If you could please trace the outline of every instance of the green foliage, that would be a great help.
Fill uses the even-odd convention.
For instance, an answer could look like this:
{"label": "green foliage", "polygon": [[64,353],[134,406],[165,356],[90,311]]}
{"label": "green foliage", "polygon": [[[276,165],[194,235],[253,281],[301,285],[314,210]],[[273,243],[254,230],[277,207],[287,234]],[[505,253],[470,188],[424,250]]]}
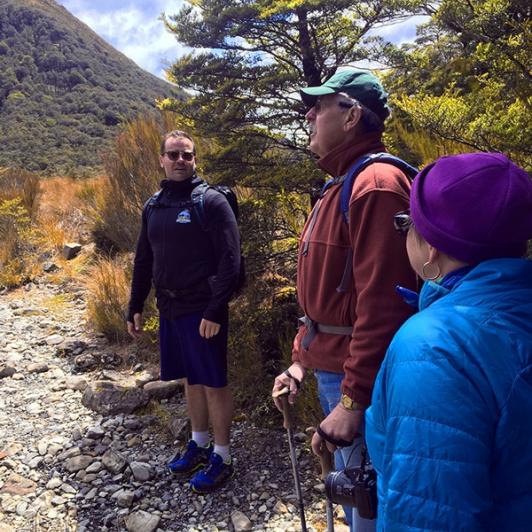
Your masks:
{"label": "green foliage", "polygon": [[28,254],[34,250],[34,230],[31,219],[35,217],[38,203],[39,180],[37,176],[23,170],[7,168],[0,171],[0,286],[14,287],[18,285],[29,275],[33,265],[28,259]]}
{"label": "green foliage", "polygon": [[395,68],[387,80],[395,99],[403,124],[437,142],[445,141],[445,146],[453,152],[468,151],[500,151],[508,154],[516,163],[532,169],[532,152],[530,145],[532,130],[529,117],[532,106],[531,64],[532,50],[532,26],[529,3],[518,0],[473,0],[469,2],[455,2],[447,0],[440,3],[431,20],[423,29],[415,45],[404,47],[400,50],[390,46],[383,47],[388,58]]}
{"label": "green foliage", "polygon": [[37,175],[22,169],[14,168],[5,168],[0,170],[0,198],[5,199],[10,199],[19,198],[27,214],[33,219],[38,211],[39,178]]}
{"label": "green foliage", "polygon": [[0,250],[0,286],[12,287],[18,285],[24,276],[24,256],[30,235],[30,218],[27,211],[23,205],[22,198],[18,197],[11,199],[0,199],[0,240],[2,243]]}
{"label": "green foliage", "polygon": [[124,125],[120,134],[116,138],[112,149],[105,158],[105,165],[107,177],[106,183],[96,196],[92,198],[92,206],[90,213],[94,221],[93,234],[98,247],[110,251],[133,251],[140,230],[141,214],[144,203],[159,187],[159,183],[162,176],[159,164],[159,147],[162,134],[166,131],[175,128],[170,115],[163,115],[159,118],[154,115],[149,115],[138,118]]}
{"label": "green foliage", "polygon": [[0,4],[0,136],[1,140],[0,165],[14,165],[45,174],[61,173],[80,175],[91,173],[93,168],[101,166],[101,156],[111,144],[120,124],[139,114],[154,110],[156,99],[178,94],[167,83],[138,68],[134,63],[115,50],[55,2],[22,0],[3,0]]}
{"label": "green foliage", "polygon": [[[294,287],[297,242],[310,206],[310,199],[320,187],[324,178],[307,151],[307,125],[304,117],[306,110],[297,92],[303,86],[320,84],[340,66],[366,57],[365,38],[376,25],[402,19],[405,15],[423,10],[423,2],[407,1],[370,1],[360,5],[347,0],[311,1],[288,0],[277,1],[195,0],[184,5],[176,15],[165,17],[167,26],[182,44],[192,49],[193,53],[180,58],[168,71],[168,77],[180,87],[191,91],[191,97],[183,101],[161,100],[161,108],[174,111],[178,122],[206,144],[199,157],[205,176],[211,181],[237,186],[242,206],[241,229],[248,276],[248,288],[233,307],[233,330],[231,343],[232,375],[242,404],[267,409],[271,403],[269,393],[273,377],[285,363],[286,337],[292,337],[296,329],[297,306]],[[279,324],[290,324],[289,330],[279,330]]]}
{"label": "green foliage", "polygon": [[[203,136],[220,139],[226,147],[216,162],[231,170],[232,177],[240,182],[246,178],[254,183],[262,183],[266,175],[279,174],[278,163],[284,170],[283,181],[289,190],[307,190],[319,177],[319,173],[305,165],[304,148],[306,141],[305,109],[297,92],[304,85],[317,85],[332,74],[338,66],[367,57],[367,52],[362,40],[375,25],[401,19],[407,14],[421,10],[422,2],[406,1],[370,1],[362,5],[344,0],[303,2],[271,1],[242,2],[222,0],[200,0],[184,5],[178,13],[165,19],[168,27],[182,44],[199,51],[180,58],[168,72],[169,78],[183,88],[194,90],[194,97],[185,101],[167,104],[193,123]],[[294,176],[286,172],[295,162]]]}

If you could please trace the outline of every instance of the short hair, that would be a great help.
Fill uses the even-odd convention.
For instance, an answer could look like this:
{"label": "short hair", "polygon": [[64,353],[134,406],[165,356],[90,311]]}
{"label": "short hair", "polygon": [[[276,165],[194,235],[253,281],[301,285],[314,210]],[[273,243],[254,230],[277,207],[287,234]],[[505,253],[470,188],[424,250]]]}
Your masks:
{"label": "short hair", "polygon": [[347,99],[350,103],[358,106],[361,110],[361,124],[364,129],[364,133],[378,132],[381,133],[385,130],[384,121],[373,111],[367,107],[358,100],[352,97],[348,94],[344,92],[340,92],[339,95]]}
{"label": "short hair", "polygon": [[374,112],[368,108],[361,104],[362,113],[361,122],[364,128],[365,133],[377,132],[382,133],[385,128],[384,123],[378,115]]}
{"label": "short hair", "polygon": [[193,145],[193,150],[194,156],[196,153],[195,144],[193,138],[189,134],[184,131],[180,130],[173,130],[164,135],[161,142],[160,147],[160,154],[164,156],[165,150],[165,145],[168,138],[185,138],[191,141]]}

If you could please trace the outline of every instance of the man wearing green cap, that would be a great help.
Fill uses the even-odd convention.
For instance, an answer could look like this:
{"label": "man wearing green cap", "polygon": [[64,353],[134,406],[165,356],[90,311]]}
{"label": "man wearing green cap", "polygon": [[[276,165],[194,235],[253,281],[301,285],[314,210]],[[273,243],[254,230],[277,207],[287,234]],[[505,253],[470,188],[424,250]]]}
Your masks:
{"label": "man wearing green cap", "polygon": [[[393,163],[375,161],[363,168],[355,177],[352,189],[348,191],[346,212],[342,211],[341,198],[343,182],[355,162],[366,155],[385,152],[382,137],[385,121],[389,114],[387,95],[378,79],[369,72],[351,68],[337,72],[321,86],[301,89],[302,99],[310,108],[306,116],[310,129],[309,149],[318,157],[317,165],[334,178],[315,205],[301,236],[299,249],[297,286],[299,303],[306,315],[294,341],[291,367],[275,378],[274,391],[290,387],[289,401],[293,403],[307,369],[313,369],[317,380],[320,400],[325,416],[311,442],[314,452],[321,455],[325,444],[330,451],[340,448],[335,454],[336,469],[360,466],[364,412],[369,404],[375,377],[392,336],[411,311],[395,292],[395,285],[416,288],[416,278],[409,265],[403,240],[390,222],[396,212],[408,209],[410,184],[404,172]],[[352,530],[357,532],[374,531],[374,521],[360,518],[355,508],[344,508]]]}

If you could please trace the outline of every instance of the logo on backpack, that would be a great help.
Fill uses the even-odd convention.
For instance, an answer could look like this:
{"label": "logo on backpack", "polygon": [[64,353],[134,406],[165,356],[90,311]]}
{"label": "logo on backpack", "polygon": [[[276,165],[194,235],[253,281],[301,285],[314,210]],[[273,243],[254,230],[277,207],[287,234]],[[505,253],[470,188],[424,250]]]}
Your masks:
{"label": "logo on backpack", "polygon": [[184,224],[191,223],[191,214],[189,210],[185,209],[178,213],[176,220],[177,223]]}

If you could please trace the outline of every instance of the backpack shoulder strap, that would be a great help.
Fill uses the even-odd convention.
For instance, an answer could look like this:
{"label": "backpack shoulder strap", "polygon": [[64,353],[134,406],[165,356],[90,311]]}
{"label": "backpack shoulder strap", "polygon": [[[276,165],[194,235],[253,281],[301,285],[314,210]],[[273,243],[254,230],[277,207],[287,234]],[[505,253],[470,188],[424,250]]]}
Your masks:
{"label": "backpack shoulder strap", "polygon": [[397,157],[385,152],[364,155],[356,160],[350,168],[343,182],[340,199],[340,209],[345,223],[349,222],[349,203],[352,191],[354,181],[357,175],[363,171],[366,167],[375,162],[380,162],[390,164],[397,167],[406,174],[411,181],[418,172],[418,169]]}
{"label": "backpack shoulder strap", "polygon": [[162,189],[161,189],[151,196],[146,202],[145,206],[147,206],[152,207],[156,205],[160,196],[162,192]]}
{"label": "backpack shoulder strap", "polygon": [[[397,157],[385,152],[380,152],[363,156],[355,161],[355,162],[350,168],[343,182],[340,199],[340,208],[344,222],[349,224],[349,203],[355,178],[361,171],[374,162],[381,162],[393,165],[397,167],[406,174],[411,181],[418,172],[417,168],[414,167]],[[350,284],[352,273],[352,269],[353,249],[349,248],[342,277],[339,286],[335,289],[339,292],[345,292]]]}
{"label": "backpack shoulder strap", "polygon": [[203,181],[192,190],[191,196],[192,206],[198,217],[202,229],[206,230],[207,224],[205,212],[205,196],[208,189],[211,188],[207,182]]}

